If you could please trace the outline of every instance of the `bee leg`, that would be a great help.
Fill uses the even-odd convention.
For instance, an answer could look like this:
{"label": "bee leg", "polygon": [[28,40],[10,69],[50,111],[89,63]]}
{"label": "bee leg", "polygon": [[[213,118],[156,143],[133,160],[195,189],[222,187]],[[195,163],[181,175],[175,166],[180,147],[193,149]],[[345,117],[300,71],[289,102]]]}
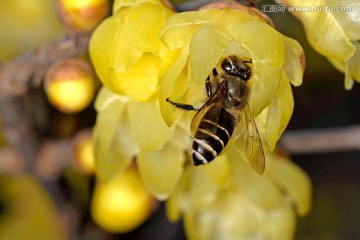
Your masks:
{"label": "bee leg", "polygon": [[210,81],[210,76],[208,76],[206,80],[205,84],[207,95],[209,98],[212,96],[212,89]]}
{"label": "bee leg", "polygon": [[166,98],[166,101],[178,108],[188,111],[196,111],[200,110],[191,105],[187,104],[177,103],[172,101],[168,98]]}
{"label": "bee leg", "polygon": [[[212,90],[212,86],[210,80],[210,75],[209,75],[206,80],[205,84],[207,95],[209,98],[212,97],[213,93]],[[215,67],[212,71],[212,74],[214,77],[218,75],[218,73]]]}

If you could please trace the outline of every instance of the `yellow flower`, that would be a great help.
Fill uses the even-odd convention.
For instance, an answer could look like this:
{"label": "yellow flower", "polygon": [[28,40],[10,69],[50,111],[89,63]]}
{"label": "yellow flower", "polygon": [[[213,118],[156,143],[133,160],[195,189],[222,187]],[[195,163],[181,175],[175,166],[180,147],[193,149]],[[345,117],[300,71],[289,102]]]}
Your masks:
{"label": "yellow flower", "polygon": [[205,88],[205,80],[212,70],[223,56],[235,55],[252,60],[253,76],[248,82],[251,89],[251,94],[249,102],[253,117],[259,116],[256,120],[267,146],[272,149],[286,127],[293,111],[293,98],[290,83],[296,86],[301,85],[304,66],[304,53],[298,42],[277,32],[262,15],[251,8],[244,7],[230,2],[225,2],[221,9],[213,8],[213,5],[198,11],[179,13],[171,17],[161,31],[161,40],[169,49],[181,51],[179,57],[173,62],[165,73],[160,88],[160,107],[166,123],[171,126],[183,112],[176,109],[165,101],[167,97],[176,102],[188,103],[193,105],[206,99]]}
{"label": "yellow flower", "polygon": [[113,11],[113,15],[105,20],[100,25],[95,31],[90,42],[90,54],[97,73],[102,83],[115,93],[126,94],[136,101],[146,101],[156,93],[158,89],[159,79],[171,60],[177,54],[174,51],[170,52],[160,41],[158,36],[161,28],[165,22],[174,12],[163,5],[160,0],[140,0],[134,1],[122,0],[118,0],[114,2]]}
{"label": "yellow flower", "polygon": [[184,151],[188,149],[190,139],[183,126],[178,125],[171,127],[166,126],[161,115],[157,100],[145,102],[135,102],[129,97],[125,95],[114,94],[105,87],[103,87],[98,95],[95,105],[97,113],[96,125],[94,129],[94,148],[96,163],[96,172],[99,177],[104,180],[109,180],[126,169],[135,157],[142,178],[149,191],[160,200],[166,199],[173,190],[182,174],[185,157]]}
{"label": "yellow flower", "polygon": [[95,31],[90,41],[90,53],[96,72],[104,85],[97,98],[95,105],[97,112],[97,118],[94,130],[94,147],[97,176],[104,180],[109,180],[126,169],[135,157],[137,162],[140,174],[150,192],[159,199],[165,199],[171,193],[182,173],[182,167],[185,157],[183,153],[189,144],[189,139],[180,126],[168,127],[163,121],[158,104],[158,90],[161,77],[167,67],[178,53],[170,50],[161,43],[159,33],[168,18],[174,13],[159,0],[119,0],[114,2],[113,15],[102,23]]}
{"label": "yellow flower", "polygon": [[316,1],[306,0],[302,1],[290,0],[278,0],[277,2],[285,4],[298,10],[290,12],[301,21],[304,27],[307,38],[312,47],[318,52],[323,55],[339,70],[345,73],[345,89],[351,89],[355,81],[360,82],[360,31],[360,18],[358,12],[360,8],[360,0],[345,0],[341,1],[333,0],[320,0]]}
{"label": "yellow flower", "polygon": [[[230,239],[293,239],[297,214],[303,216],[309,211],[311,203],[311,183],[306,174],[289,160],[269,152],[266,153],[267,161],[267,167],[263,177],[256,174],[244,160],[240,152],[231,149],[217,161],[204,168],[187,167],[178,187],[167,202],[167,209],[168,217],[175,222],[181,215],[184,219],[184,226],[189,240]],[[227,178],[222,177],[229,174]]]}
{"label": "yellow flower", "polygon": [[[174,220],[184,215],[185,227],[190,239],[238,239],[244,236],[258,236],[273,239],[290,239],[293,233],[295,221],[295,212],[292,206],[296,205],[299,216],[305,214],[310,208],[310,184],[304,173],[287,161],[278,159],[266,150],[267,167],[263,176],[257,175],[246,161],[245,153],[233,147],[205,167],[193,167],[187,153],[191,147],[190,126],[191,117],[165,101],[167,97],[177,102],[192,104],[202,103],[206,99],[205,80],[221,57],[231,55],[252,59],[252,78],[248,81],[251,92],[249,103],[266,147],[273,149],[286,126],[293,111],[293,100],[290,83],[296,86],[301,84],[304,65],[303,50],[297,42],[280,34],[271,26],[271,22],[257,11],[228,2],[224,9],[207,8],[199,11],[179,13],[166,20],[153,22],[148,16],[156,17],[156,10],[166,8],[154,0],[121,0],[114,3],[114,16],[107,20],[95,31],[90,48],[96,70],[104,84],[95,102],[97,113],[96,125],[94,129],[94,143],[97,175],[104,180],[108,180],[125,170],[134,159],[147,189],[157,198],[163,200],[168,199],[168,216]],[[147,29],[156,29],[158,35],[143,35]],[[130,24],[124,20],[131,18],[135,20]],[[129,41],[135,36],[138,41]],[[135,27],[141,23],[147,26]]]}

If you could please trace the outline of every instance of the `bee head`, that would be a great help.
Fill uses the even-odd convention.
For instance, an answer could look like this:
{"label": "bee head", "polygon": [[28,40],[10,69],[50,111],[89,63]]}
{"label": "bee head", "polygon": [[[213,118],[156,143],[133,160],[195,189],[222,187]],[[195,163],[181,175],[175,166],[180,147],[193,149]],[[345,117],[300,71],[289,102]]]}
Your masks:
{"label": "bee head", "polygon": [[226,73],[230,75],[238,77],[245,81],[249,80],[251,76],[251,69],[247,64],[247,63],[251,63],[251,61],[247,62],[241,60],[236,56],[229,56],[222,60],[221,65],[222,70]]}

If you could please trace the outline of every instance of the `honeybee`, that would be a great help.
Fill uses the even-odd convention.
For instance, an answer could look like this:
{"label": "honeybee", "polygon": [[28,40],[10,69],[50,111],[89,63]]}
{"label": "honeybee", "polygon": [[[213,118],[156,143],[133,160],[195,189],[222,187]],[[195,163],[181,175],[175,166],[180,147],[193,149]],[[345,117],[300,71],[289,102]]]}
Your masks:
{"label": "honeybee", "polygon": [[190,111],[196,111],[191,124],[191,129],[193,137],[192,149],[191,153],[193,162],[195,166],[209,163],[219,155],[227,145],[231,138],[233,137],[236,144],[243,150],[251,165],[259,174],[263,173],[265,166],[265,159],[262,145],[258,130],[255,121],[251,115],[248,103],[249,97],[249,88],[246,82],[251,78],[252,74],[250,65],[253,62],[242,60],[238,57],[234,55],[222,58],[219,65],[213,69],[211,73],[207,78],[205,82],[206,93],[208,98],[200,108],[196,108],[192,105],[174,102],[168,98],[165,100],[178,108]]}

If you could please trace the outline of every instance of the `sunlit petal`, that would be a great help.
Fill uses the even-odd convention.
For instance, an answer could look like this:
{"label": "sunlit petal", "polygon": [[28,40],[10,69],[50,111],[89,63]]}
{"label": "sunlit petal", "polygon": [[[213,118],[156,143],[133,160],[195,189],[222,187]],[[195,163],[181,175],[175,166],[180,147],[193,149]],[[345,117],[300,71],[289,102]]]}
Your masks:
{"label": "sunlit petal", "polygon": [[197,11],[191,12],[185,12],[177,14],[170,18],[166,23],[162,30],[161,35],[161,40],[165,45],[171,49],[181,48],[187,45],[190,41],[193,33],[198,27],[201,24],[209,22],[214,21],[219,17],[218,10],[214,9],[210,9],[208,10]]}
{"label": "sunlit petal", "polygon": [[220,30],[213,27],[207,26],[203,26],[198,29],[193,35],[189,45],[189,53],[190,51],[189,60],[192,80],[197,84],[205,82],[205,80],[210,73],[212,69],[216,65],[225,49],[229,43],[229,41]]}
{"label": "sunlit petal", "polygon": [[286,61],[284,65],[284,69],[288,78],[288,80],[295,86],[299,86],[300,84],[301,86],[304,69],[305,59],[304,52],[300,44],[296,41],[290,38],[283,36],[284,40],[285,46]]}
{"label": "sunlit petal", "polygon": [[99,177],[104,180],[109,180],[117,174],[125,169],[130,163],[132,159],[138,152],[138,148],[128,123],[126,115],[122,115],[125,110],[124,102],[114,101],[104,110],[98,113],[96,124],[94,131],[95,146],[94,147],[95,154],[96,172]]}
{"label": "sunlit petal", "polygon": [[176,186],[182,174],[183,170],[182,166],[185,159],[182,149],[177,148],[169,144],[158,150],[140,153],[137,158],[137,163],[139,168],[140,174],[144,182],[148,189],[154,196],[160,200],[166,199],[172,192]]}
{"label": "sunlit petal", "polygon": [[141,151],[145,151],[156,150],[162,148],[165,143],[169,140],[172,134],[173,130],[167,126],[162,119],[159,108],[156,102],[141,103],[133,102],[129,104],[128,110],[129,118],[130,125],[137,143]]}
{"label": "sunlit petal", "polygon": [[270,104],[271,101],[275,95],[278,88],[282,70],[281,68],[273,68],[262,63],[254,61],[254,75],[252,80],[252,89],[250,98],[249,102],[251,110],[253,116],[257,116],[266,106]]}
{"label": "sunlit petal", "polygon": [[[240,22],[236,25],[230,27],[230,32],[239,43],[246,49],[251,53],[253,60],[258,61],[271,67],[276,68],[280,67],[284,64],[285,60],[285,51],[283,38],[281,34],[271,27],[265,23],[257,21],[247,21],[245,22]],[[259,36],[255,39],[254,36]],[[271,44],[268,44],[270,40]]]}

